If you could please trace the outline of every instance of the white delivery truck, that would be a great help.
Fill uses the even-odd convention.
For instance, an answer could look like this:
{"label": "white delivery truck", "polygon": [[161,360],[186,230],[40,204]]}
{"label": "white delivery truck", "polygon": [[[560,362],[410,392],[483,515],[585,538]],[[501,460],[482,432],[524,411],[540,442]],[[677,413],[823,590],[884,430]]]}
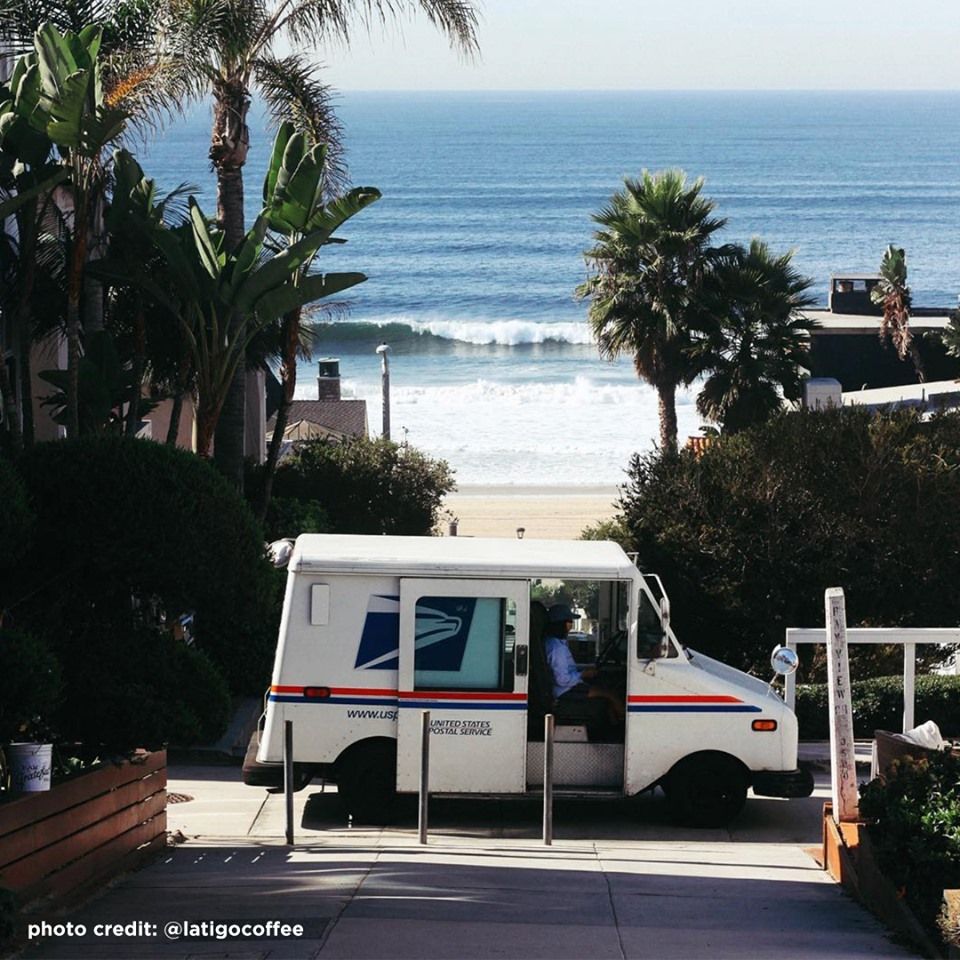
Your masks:
{"label": "white delivery truck", "polygon": [[[422,711],[431,711],[430,789],[433,794],[519,795],[542,790],[545,714],[555,715],[554,779],[555,793],[633,795],[660,785],[681,821],[703,825],[723,824],[741,811],[749,787],[760,796],[799,797],[812,793],[812,775],[797,766],[797,720],[770,684],[682,646],[669,625],[669,604],[657,576],[643,574],[618,545],[609,542],[417,537],[302,535],[292,550],[274,669],[263,720],[244,765],[245,782],[274,788],[282,784],[284,721],[292,721],[294,770],[299,787],[317,776],[336,783],[346,807],[356,821],[386,818],[397,794],[418,790]],[[597,657],[602,683],[622,696],[625,721],[618,725],[593,712],[605,702],[556,700],[544,650],[547,604],[559,599],[574,604],[583,616],[580,625],[594,642],[579,645]]]}

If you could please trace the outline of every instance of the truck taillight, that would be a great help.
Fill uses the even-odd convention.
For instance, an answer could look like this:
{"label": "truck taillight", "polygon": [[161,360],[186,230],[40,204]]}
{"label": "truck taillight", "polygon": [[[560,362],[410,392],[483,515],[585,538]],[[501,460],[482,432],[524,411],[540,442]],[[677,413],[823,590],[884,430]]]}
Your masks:
{"label": "truck taillight", "polygon": [[305,687],[303,692],[306,699],[322,699],[329,698],[331,694],[331,691],[329,687],[324,686],[322,687]]}
{"label": "truck taillight", "polygon": [[752,730],[759,732],[772,732],[777,730],[778,725],[776,720],[768,719],[760,719],[752,721]]}

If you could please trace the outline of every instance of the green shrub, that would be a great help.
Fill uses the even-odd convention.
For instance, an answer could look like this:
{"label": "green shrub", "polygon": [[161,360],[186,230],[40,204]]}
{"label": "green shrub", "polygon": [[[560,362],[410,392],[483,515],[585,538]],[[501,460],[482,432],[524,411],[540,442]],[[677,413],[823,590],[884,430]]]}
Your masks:
{"label": "green shrub", "polygon": [[204,653],[172,638],[168,632],[141,625],[100,623],[77,635],[75,649],[65,655],[66,679],[61,727],[84,744],[87,755],[101,746],[114,752],[134,747],[157,748],[169,742],[184,746],[216,739],[223,733],[230,716],[231,698],[224,677]]}
{"label": "green shrub", "polygon": [[[35,506],[37,525],[33,551],[0,592],[30,598],[17,606],[18,618],[62,653],[101,625],[151,623],[164,614],[169,623],[182,612],[195,612],[196,643],[223,673],[235,693],[259,692],[268,681],[279,616],[279,580],[265,556],[261,530],[243,500],[210,465],[192,454],[152,442],[111,437],[89,437],[37,446],[21,460],[22,474]],[[108,676],[111,664],[101,665]]]}
{"label": "green shrub", "polygon": [[906,901],[920,921],[933,937],[939,937],[937,922],[944,890],[960,888],[960,759],[947,752],[915,760],[911,758],[895,761],[888,772],[885,781],[875,780],[861,788],[860,815],[872,821],[869,828],[880,868],[897,887],[902,889]]}
{"label": "green shrub", "polygon": [[303,443],[294,454],[278,467],[273,491],[277,497],[317,503],[327,512],[330,533],[429,535],[439,521],[443,497],[456,487],[447,462],[433,460],[414,448],[382,439],[357,438],[339,442],[316,440]]}
{"label": "green shrub", "polygon": [[689,451],[635,457],[621,499],[624,525],[644,569],[660,574],[671,597],[674,630],[684,643],[727,662],[767,676],[769,651],[783,641],[785,628],[823,626],[825,587],[844,587],[849,625],[954,626],[960,618],[960,414],[941,415],[926,423],[911,411],[884,416],[845,407],[842,411],[788,413],[740,434],[718,438],[699,458]]}
{"label": "green shrub", "polygon": [[61,690],[61,672],[60,663],[47,644],[29,635],[17,631],[0,629],[0,743],[23,739],[31,739],[50,723],[56,710]]}
{"label": "green shrub", "polygon": [[[855,681],[851,685],[855,737],[871,739],[877,729],[899,731],[902,725],[903,707],[903,677],[879,677],[870,680]],[[945,736],[960,736],[960,676],[927,675],[918,677],[915,684],[915,714],[918,723],[933,719]],[[829,738],[829,719],[828,688],[826,684],[800,684],[797,688],[796,710],[801,739],[815,740]]]}
{"label": "green shrub", "polygon": [[0,457],[0,571],[7,567],[12,567],[20,561],[28,548],[34,525],[34,518],[28,503],[26,490],[19,476],[10,462]]}
{"label": "green shrub", "polygon": [[0,887],[0,950],[11,944],[16,933],[16,925],[18,914],[16,895],[8,889]]}
{"label": "green shrub", "polygon": [[265,538],[269,542],[287,538],[295,538],[303,533],[319,533],[328,532],[330,527],[326,512],[319,502],[312,500],[302,501],[288,497],[273,497],[268,508],[265,524]]}

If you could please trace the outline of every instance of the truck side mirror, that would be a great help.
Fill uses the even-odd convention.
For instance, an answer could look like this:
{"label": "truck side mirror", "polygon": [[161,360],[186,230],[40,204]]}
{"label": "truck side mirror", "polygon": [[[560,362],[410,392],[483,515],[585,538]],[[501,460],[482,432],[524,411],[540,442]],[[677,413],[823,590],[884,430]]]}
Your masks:
{"label": "truck side mirror", "polygon": [[670,615],[670,602],[668,596],[663,596],[660,600],[659,607],[660,617],[664,640],[666,640],[669,631]]}

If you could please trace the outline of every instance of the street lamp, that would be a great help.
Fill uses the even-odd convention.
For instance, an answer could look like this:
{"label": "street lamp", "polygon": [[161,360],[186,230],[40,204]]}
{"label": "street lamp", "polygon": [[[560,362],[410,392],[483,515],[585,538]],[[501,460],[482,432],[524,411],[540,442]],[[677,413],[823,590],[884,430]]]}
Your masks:
{"label": "street lamp", "polygon": [[389,367],[388,356],[389,346],[384,341],[376,348],[376,352],[381,358],[382,388],[382,402],[383,406],[382,421],[382,435],[384,439],[390,441],[390,411],[389,388]]}

